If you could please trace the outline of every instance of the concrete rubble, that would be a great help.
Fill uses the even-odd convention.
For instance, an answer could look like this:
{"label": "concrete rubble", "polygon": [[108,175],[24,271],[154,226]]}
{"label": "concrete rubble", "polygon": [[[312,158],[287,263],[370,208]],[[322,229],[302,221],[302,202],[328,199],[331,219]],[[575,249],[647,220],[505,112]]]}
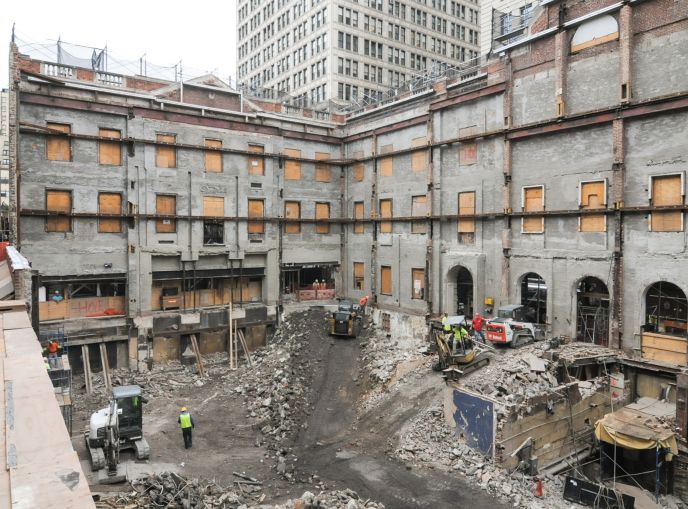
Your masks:
{"label": "concrete rubble", "polygon": [[156,507],[164,507],[170,509],[216,508],[221,509],[313,509],[317,508],[328,509],[384,509],[384,505],[368,500],[361,499],[357,493],[348,489],[340,491],[322,491],[316,494],[307,491],[299,498],[290,500],[280,505],[262,504],[266,496],[262,491],[259,481],[239,474],[232,488],[223,487],[211,480],[190,479],[172,472],[163,472],[130,481],[131,491],[113,496],[104,496],[96,504],[97,509],[132,509]]}

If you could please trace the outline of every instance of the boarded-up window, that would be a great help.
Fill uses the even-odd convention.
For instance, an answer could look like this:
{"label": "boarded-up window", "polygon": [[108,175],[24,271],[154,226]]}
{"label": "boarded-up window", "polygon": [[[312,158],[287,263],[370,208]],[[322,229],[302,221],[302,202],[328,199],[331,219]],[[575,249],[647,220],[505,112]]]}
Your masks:
{"label": "boarded-up window", "polygon": [[[427,168],[427,149],[421,150],[411,153],[411,161],[412,171],[425,171]],[[424,147],[427,145],[427,141],[426,137],[420,137],[412,140],[412,147]]]}
{"label": "boarded-up window", "polygon": [[[70,138],[63,136],[47,136],[46,151],[46,156],[48,160],[63,161],[71,161],[71,143]],[[53,131],[69,134],[71,133],[71,126],[66,124],[52,123],[47,123],[47,128]]]}
{"label": "boarded-up window", "polygon": [[[294,160],[286,159],[284,163],[285,173],[285,180],[301,180],[301,160]],[[284,149],[284,155],[288,157],[301,158],[301,151],[294,149]]]}
{"label": "boarded-up window", "polygon": [[156,145],[156,166],[162,168],[176,168],[177,164],[176,159],[176,149],[174,145],[170,146],[162,145],[159,144],[176,144],[176,135],[172,134],[157,134],[156,139],[158,145]]}
{"label": "boarded-up window", "polygon": [[[52,212],[56,212],[71,213],[72,209],[72,195],[71,191],[46,191],[46,210]],[[46,231],[51,232],[67,232],[71,231],[71,217],[48,217],[46,220]]]}
{"label": "boarded-up window", "polygon": [[[301,217],[300,202],[291,201],[287,201],[285,204],[285,218],[290,219],[300,219]],[[301,225],[300,222],[285,222],[285,233],[289,234],[292,233],[300,233],[301,229]]]}
{"label": "boarded-up window", "polygon": [[248,144],[248,151],[254,155],[250,156],[248,159],[248,173],[252,175],[257,175],[261,176],[264,175],[264,147],[259,145],[254,145]]}
{"label": "boarded-up window", "polygon": [[424,273],[424,269],[413,268],[412,271],[412,299],[424,299],[424,290],[425,282]]}
{"label": "boarded-up window", "polygon": [[[315,216],[316,220],[330,219],[330,203],[320,203],[320,202],[316,204]],[[315,232],[319,234],[328,234],[330,231],[330,224],[327,222],[316,222]]]}
{"label": "boarded-up window", "polygon": [[[364,219],[364,202],[354,202],[354,219],[359,220]],[[360,234],[364,233],[365,227],[364,223],[360,222],[356,222],[354,225],[354,234]]]}
{"label": "boarded-up window", "polygon": [[381,266],[380,277],[380,293],[386,295],[392,295],[392,271],[390,266]]}
{"label": "boarded-up window", "polygon": [[[99,193],[98,198],[98,208],[99,214],[121,214],[122,198],[121,194],[117,193]],[[109,219],[99,218],[98,225],[98,231],[102,233],[120,233],[122,230],[122,223],[121,218],[113,218]]]}
{"label": "boarded-up window", "polygon": [[477,143],[474,141],[466,141],[460,143],[459,150],[459,165],[469,165],[477,163]]}
{"label": "boarded-up window", "polygon": [[[176,216],[176,196],[172,195],[156,195],[156,215]],[[176,219],[170,218],[158,219],[156,222],[156,233],[172,233],[176,232]]]}
{"label": "boarded-up window", "polygon": [[[99,163],[103,165],[111,165],[118,166],[122,164],[121,153],[121,145],[119,141],[101,141],[99,143]],[[119,140],[121,139],[121,131],[109,129],[99,129],[99,137],[104,138]]]}
{"label": "boarded-up window", "polygon": [[365,171],[365,167],[363,162],[358,162],[360,163],[356,163],[353,167],[353,177],[355,181],[360,182],[364,180]]}
{"label": "boarded-up window", "polygon": [[475,214],[475,192],[471,191],[472,192],[462,192],[458,194],[458,213],[459,217],[458,222],[458,228],[459,242],[463,244],[470,244],[474,243],[475,233],[475,218],[470,218],[462,219],[461,216],[471,216]]}
{"label": "boarded-up window", "polygon": [[[219,150],[204,150],[205,168],[206,172],[223,172],[223,163],[222,152]],[[222,149],[223,144],[221,140],[211,139],[205,139],[205,146],[212,149]]]}
{"label": "boarded-up window", "polygon": [[[651,202],[653,206],[662,206],[683,205],[684,201],[683,183],[681,175],[668,175],[651,177]],[[683,212],[679,210],[677,211],[666,211],[652,212],[650,216],[650,231],[669,232],[683,231]]]}
{"label": "boarded-up window", "polygon": [[[522,189],[522,208],[524,212],[535,212],[544,211],[544,189],[541,185],[534,187],[527,187]],[[522,217],[522,233],[544,233],[544,217],[540,216],[534,217]]]}
{"label": "boarded-up window", "polygon": [[[392,199],[381,199],[379,202],[380,218],[386,219],[387,218],[392,218],[393,208],[393,203]],[[392,221],[380,221],[380,233],[392,233]]]}
{"label": "boarded-up window", "polygon": [[[248,218],[264,218],[264,200],[260,199],[248,199]],[[253,234],[264,234],[265,230],[265,224],[261,221],[249,221],[248,226],[248,233]]]}
{"label": "boarded-up window", "polygon": [[[427,217],[427,199],[426,195],[420,195],[418,196],[412,196],[412,217]],[[417,234],[426,233],[427,229],[427,223],[418,221],[413,221],[411,227],[411,232]]]}
{"label": "boarded-up window", "polygon": [[[379,160],[380,168],[380,176],[388,177],[393,175],[393,158],[392,156],[386,157]],[[381,154],[384,154],[393,152],[393,145],[389,144],[381,147]]]}
{"label": "boarded-up window", "polygon": [[212,196],[203,196],[203,217],[224,217],[224,197]]}
{"label": "boarded-up window", "polygon": [[[327,164],[316,164],[315,169],[315,180],[318,182],[331,182],[331,167]],[[315,155],[315,159],[319,161],[326,160],[330,158],[330,154],[326,153],[316,152]]]}
{"label": "boarded-up window", "polygon": [[[580,205],[581,209],[603,209],[606,205],[606,180],[593,182],[582,182],[580,190]],[[602,232],[606,231],[606,220],[604,214],[586,215],[581,216],[579,222],[579,229],[583,232]]]}
{"label": "boarded-up window", "polygon": [[363,290],[364,288],[365,277],[364,276],[364,262],[353,262],[353,271],[354,275],[353,284],[353,288],[356,290]]}

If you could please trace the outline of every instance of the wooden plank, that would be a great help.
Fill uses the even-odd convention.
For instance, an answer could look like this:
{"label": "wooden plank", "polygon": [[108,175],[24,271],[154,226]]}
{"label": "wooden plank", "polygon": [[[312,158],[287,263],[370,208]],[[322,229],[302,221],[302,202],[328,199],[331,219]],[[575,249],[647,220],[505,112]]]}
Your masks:
{"label": "wooden plank", "polygon": [[381,266],[381,281],[380,290],[382,294],[388,295],[392,295],[392,274],[391,267],[387,266]]}
{"label": "wooden plank", "polygon": [[[71,141],[69,138],[60,136],[48,136],[46,144],[46,156],[48,160],[65,161],[71,161]],[[52,130],[61,132],[67,134],[71,134],[71,126],[67,124],[47,123],[47,127]]]}
{"label": "wooden plank", "polygon": [[99,345],[101,360],[103,380],[108,394],[111,392],[111,378],[107,353],[106,343],[100,343]]}
{"label": "wooden plank", "polygon": [[[156,195],[156,214],[163,215],[176,215],[176,195]],[[156,233],[172,233],[176,232],[176,219],[160,219],[156,221]]]}
{"label": "wooden plank", "polygon": [[[217,150],[206,150],[204,152],[205,172],[214,172],[218,173],[223,171],[223,165],[222,152]],[[222,141],[214,139],[205,139],[204,142],[205,146],[214,149],[222,149]]]}
{"label": "wooden plank", "polygon": [[[461,192],[458,196],[458,212],[459,216],[464,215],[475,215],[475,194],[474,190],[469,192]],[[457,221],[458,233],[475,233],[475,221],[474,217],[469,219],[460,219]]]}
{"label": "wooden plank", "polygon": [[82,359],[86,389],[87,394],[91,394],[93,390],[91,374],[90,360],[89,355],[89,345],[82,345]]}
{"label": "wooden plank", "polygon": [[[364,219],[364,202],[354,202],[354,219]],[[354,228],[354,233],[359,234],[364,233],[365,225],[362,223],[355,223]]]}
{"label": "wooden plank", "polygon": [[[176,168],[176,146],[170,146],[156,145],[156,166],[162,168]],[[157,134],[156,139],[158,142],[165,143],[169,143],[173,144],[176,143],[176,135],[161,134]]]}
{"label": "wooden plank", "polygon": [[[326,219],[330,218],[330,203],[316,202],[315,215],[316,220]],[[316,223],[315,228],[315,232],[319,234],[328,234],[330,231],[330,223]]]}
{"label": "wooden plank", "polygon": [[239,340],[241,344],[247,360],[249,367],[252,367],[252,361],[250,353],[246,343],[245,338],[243,331],[244,330],[239,330],[238,333]]}
{"label": "wooden plank", "polygon": [[262,156],[264,153],[264,147],[262,146],[248,144],[248,151],[257,156],[248,157],[248,173],[252,175],[257,175],[261,176],[264,175],[264,159]]}
{"label": "wooden plank", "polygon": [[189,336],[191,341],[194,354],[195,354],[200,376],[205,376],[205,371],[201,355],[200,349],[198,345],[197,339],[195,333]]}
{"label": "wooden plank", "polygon": [[[301,180],[301,162],[297,160],[285,160],[284,166],[285,170],[284,176],[285,180]],[[284,149],[284,155],[289,156],[287,157],[301,158],[301,151],[296,149]]]}
{"label": "wooden plank", "polygon": [[[392,199],[382,199],[379,201],[380,213],[380,217],[385,219],[393,217],[393,203]],[[380,221],[380,233],[392,233],[392,221]]]}
{"label": "wooden plank", "polygon": [[[99,213],[106,214],[121,214],[122,199],[122,195],[118,193],[98,193],[98,201]],[[118,218],[107,219],[101,218],[98,221],[98,231],[102,233],[120,233],[122,230],[122,220]]]}
{"label": "wooden plank", "polygon": [[[99,163],[102,165],[120,166],[122,162],[121,153],[121,145],[119,141],[110,142],[106,141],[99,141]],[[109,129],[99,129],[99,137],[108,138],[117,140],[121,139],[121,131]]]}
{"label": "wooden plank", "polygon": [[[301,215],[300,208],[300,202],[292,201],[285,201],[285,218],[292,219],[300,219]],[[301,232],[301,226],[299,222],[286,222],[285,225],[285,233],[292,234]]]}
{"label": "wooden plank", "polygon": [[[261,199],[248,199],[248,218],[260,218],[264,217],[264,201]],[[264,233],[265,229],[265,224],[261,221],[249,221],[247,226],[248,230],[248,233],[255,233],[260,234]]]}

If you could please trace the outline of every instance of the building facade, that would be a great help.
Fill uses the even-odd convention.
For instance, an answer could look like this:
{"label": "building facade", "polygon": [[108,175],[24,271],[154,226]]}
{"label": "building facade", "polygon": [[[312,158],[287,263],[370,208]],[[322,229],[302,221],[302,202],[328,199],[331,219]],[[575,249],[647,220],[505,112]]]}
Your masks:
{"label": "building facade", "polygon": [[209,77],[180,85],[128,77],[111,81],[83,70],[63,74],[46,63],[13,54],[11,96],[18,97],[19,111],[10,123],[13,230],[18,244],[36,272],[37,311],[41,326],[65,326],[87,343],[114,341],[121,360],[176,357],[190,334],[199,334],[202,349],[224,348],[228,303],[234,303],[240,328],[259,343],[285,301],[370,295],[380,322],[399,338],[429,313],[494,314],[500,305],[520,304],[551,333],[627,349],[641,349],[645,331],[685,339],[688,326],[685,211],[686,129],[688,122],[688,77],[684,71],[688,30],[688,6],[667,0],[622,3],[599,2],[568,2],[563,25],[559,5],[546,5],[536,22],[543,30],[489,62],[478,76],[438,80],[430,90],[361,113],[316,119],[313,110],[291,116],[280,102],[250,101]]}
{"label": "building facade", "polygon": [[0,208],[4,209],[8,206],[9,186],[9,113],[8,104],[9,94],[7,88],[0,90],[0,148],[1,152],[0,161]]}
{"label": "building facade", "polygon": [[340,103],[374,100],[426,71],[466,65],[479,55],[478,0],[361,0],[241,0],[237,3],[238,21],[238,82],[247,93],[280,100],[295,100],[296,104],[316,106],[331,100]]}

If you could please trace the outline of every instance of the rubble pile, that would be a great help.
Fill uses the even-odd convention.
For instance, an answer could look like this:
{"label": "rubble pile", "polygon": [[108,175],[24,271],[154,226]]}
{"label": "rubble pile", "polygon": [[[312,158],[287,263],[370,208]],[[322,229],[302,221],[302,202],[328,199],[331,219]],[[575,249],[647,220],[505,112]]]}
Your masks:
{"label": "rubble pile", "polygon": [[428,353],[427,343],[424,338],[419,338],[414,341],[407,341],[401,342],[386,336],[386,333],[371,326],[371,330],[368,336],[361,341],[361,359],[365,369],[369,374],[370,381],[374,384],[387,384],[391,379],[399,363],[420,358]]}
{"label": "rubble pile", "polygon": [[[508,503],[514,507],[564,509],[570,507],[559,496],[542,499],[535,498],[536,479],[520,472],[510,472],[494,465],[491,460],[471,448],[453,435],[451,428],[444,422],[443,411],[439,403],[421,414],[402,432],[394,455],[399,459],[416,467],[424,465],[459,474],[469,480],[472,484],[498,498],[501,502]],[[549,493],[559,495],[563,487],[562,480],[554,475],[542,478],[545,496]]]}
{"label": "rubble pile", "polygon": [[182,509],[211,507],[224,509],[254,506],[264,500],[265,495],[260,493],[261,489],[260,484],[240,478],[235,484],[237,489],[227,489],[209,480],[190,479],[172,472],[164,472],[131,481],[131,487],[133,491],[99,501],[96,506],[100,509],[110,508],[115,509],[134,509],[139,508],[162,507],[173,509]]}
{"label": "rubble pile", "polygon": [[276,506],[275,509],[313,509],[317,508],[322,509],[384,509],[385,505],[368,500],[362,500],[357,493],[349,489],[341,491],[324,491],[316,495],[310,492],[306,492],[298,499],[290,501],[284,505]]}

